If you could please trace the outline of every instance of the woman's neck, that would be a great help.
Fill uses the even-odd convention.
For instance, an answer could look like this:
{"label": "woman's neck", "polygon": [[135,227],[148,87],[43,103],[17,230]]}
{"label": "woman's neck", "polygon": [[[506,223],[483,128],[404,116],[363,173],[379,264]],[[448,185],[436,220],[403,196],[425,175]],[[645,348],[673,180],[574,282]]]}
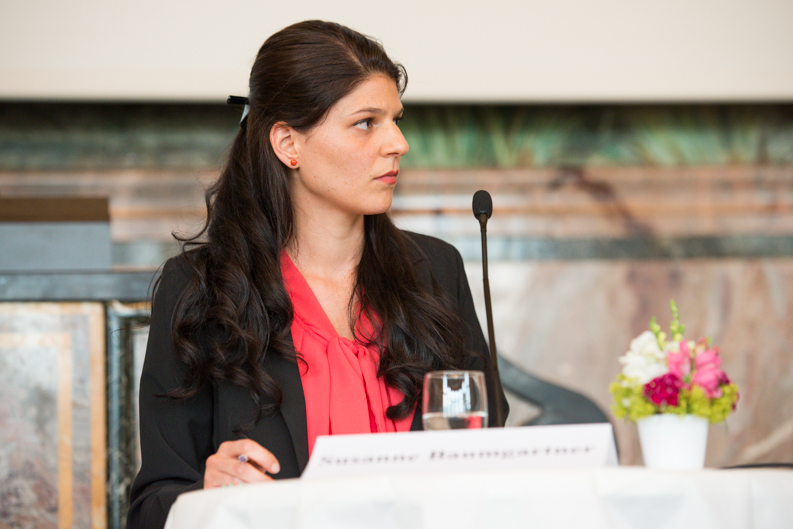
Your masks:
{"label": "woman's neck", "polygon": [[287,252],[295,265],[304,277],[329,320],[340,336],[354,341],[355,314],[353,308],[356,304],[354,293],[358,264],[361,258],[363,246],[363,215],[356,218],[330,214],[320,215],[301,215],[296,211],[295,227],[296,231],[295,241],[287,247]]}
{"label": "woman's neck", "polygon": [[304,275],[335,281],[346,279],[354,276],[362,254],[364,237],[364,217],[359,215],[354,217],[343,215],[311,215],[304,212],[295,211],[295,238],[287,248],[287,252],[294,263]]}

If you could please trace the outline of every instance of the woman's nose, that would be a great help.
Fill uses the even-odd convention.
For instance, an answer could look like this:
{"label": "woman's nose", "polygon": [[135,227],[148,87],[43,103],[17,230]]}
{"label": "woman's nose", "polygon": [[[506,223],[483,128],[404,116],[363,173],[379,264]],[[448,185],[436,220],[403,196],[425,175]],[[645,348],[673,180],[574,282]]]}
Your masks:
{"label": "woman's nose", "polygon": [[385,154],[386,156],[393,155],[404,156],[409,150],[409,146],[404,136],[396,123],[391,125],[389,138],[386,144]]}

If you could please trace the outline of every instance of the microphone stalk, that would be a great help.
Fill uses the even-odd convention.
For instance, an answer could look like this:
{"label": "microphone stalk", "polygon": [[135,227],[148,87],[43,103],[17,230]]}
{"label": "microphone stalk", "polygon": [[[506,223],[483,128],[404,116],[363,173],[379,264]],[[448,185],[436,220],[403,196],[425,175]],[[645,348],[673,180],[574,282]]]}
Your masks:
{"label": "microphone stalk", "polygon": [[503,408],[503,394],[498,365],[498,359],[493,319],[489,281],[488,268],[486,225],[489,218],[492,214],[492,199],[487,191],[481,190],[475,193],[473,201],[473,211],[480,225],[482,252],[483,282],[491,364],[491,368],[494,386],[496,423],[498,427],[504,427]]}

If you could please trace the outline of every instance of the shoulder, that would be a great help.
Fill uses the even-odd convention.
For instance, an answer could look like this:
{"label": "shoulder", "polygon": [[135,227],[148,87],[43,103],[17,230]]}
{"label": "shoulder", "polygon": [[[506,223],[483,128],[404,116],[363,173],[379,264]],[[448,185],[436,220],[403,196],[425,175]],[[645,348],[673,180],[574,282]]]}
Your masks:
{"label": "shoulder", "polygon": [[166,261],[162,266],[160,275],[155,284],[152,299],[154,310],[159,305],[173,306],[184,291],[191,279],[196,276],[196,269],[192,262],[194,258],[191,251],[171,258]]}
{"label": "shoulder", "polygon": [[454,298],[458,297],[460,284],[464,282],[467,284],[463,262],[460,254],[454,246],[438,238],[413,232],[403,231],[407,239],[412,242],[416,249],[415,253],[414,264],[419,274],[429,286],[437,284],[441,289]]}
{"label": "shoulder", "polygon": [[181,290],[189,280],[192,274],[190,264],[184,255],[179,255],[169,259],[162,265],[160,275],[157,281],[154,293],[155,300],[163,290]]}
{"label": "shoulder", "polygon": [[418,248],[417,261],[426,260],[434,269],[438,264],[447,265],[455,265],[461,261],[461,257],[457,249],[450,244],[438,238],[426,235],[408,231],[401,232]]}

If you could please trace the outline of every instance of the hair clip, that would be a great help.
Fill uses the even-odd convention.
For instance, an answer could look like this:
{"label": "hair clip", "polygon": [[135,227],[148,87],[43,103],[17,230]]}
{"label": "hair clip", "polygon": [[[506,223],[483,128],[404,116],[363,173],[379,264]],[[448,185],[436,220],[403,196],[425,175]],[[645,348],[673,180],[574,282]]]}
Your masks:
{"label": "hair clip", "polygon": [[250,102],[248,97],[230,95],[227,99],[227,104],[234,105],[244,105],[243,112],[240,121],[240,127],[243,126],[248,115],[250,107]]}

